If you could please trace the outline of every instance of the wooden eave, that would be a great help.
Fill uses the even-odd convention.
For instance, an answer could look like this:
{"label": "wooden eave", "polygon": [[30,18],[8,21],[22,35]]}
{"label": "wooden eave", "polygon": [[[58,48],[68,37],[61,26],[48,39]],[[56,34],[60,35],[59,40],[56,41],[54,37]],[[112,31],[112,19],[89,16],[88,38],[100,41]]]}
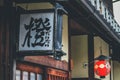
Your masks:
{"label": "wooden eave", "polygon": [[[104,17],[103,16],[99,14],[97,10],[95,10],[94,6],[92,9],[96,12],[92,13],[94,12],[90,12],[90,10],[82,3],[78,3],[77,0],[69,0],[69,1],[65,3],[61,2],[60,1],[60,5],[61,3],[68,12],[71,19],[72,17],[76,22],[80,24],[81,26],[78,27],[83,27],[87,34],[90,34],[97,35],[103,38],[104,40],[105,38],[105,41],[112,43],[118,43],[118,38],[119,40],[118,36],[116,41],[116,37],[115,39],[116,36],[111,35],[111,33],[105,28],[104,24],[103,24],[98,20],[102,18],[100,17]],[[107,26],[111,25],[109,24],[103,19],[102,19],[104,23],[105,21],[106,26]],[[97,16],[99,17],[95,17],[95,14],[99,15]],[[75,26],[74,28],[72,27],[70,28],[75,29]],[[77,27],[76,30],[78,30]],[[110,30],[113,32],[111,29]],[[115,33],[113,34],[115,35]]]}

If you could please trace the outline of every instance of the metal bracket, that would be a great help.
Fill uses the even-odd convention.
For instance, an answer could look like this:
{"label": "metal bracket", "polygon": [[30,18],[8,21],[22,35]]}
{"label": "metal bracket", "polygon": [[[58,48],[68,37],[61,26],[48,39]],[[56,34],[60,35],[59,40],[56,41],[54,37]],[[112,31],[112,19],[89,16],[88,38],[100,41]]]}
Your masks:
{"label": "metal bracket", "polygon": [[63,7],[63,6],[58,3],[56,3],[55,6],[55,33],[54,40],[55,38],[54,44],[55,48],[54,49],[54,58],[58,60],[60,60],[62,56],[66,54],[66,53],[62,51],[62,31],[63,27],[62,29],[63,25],[63,22],[62,24],[63,21],[62,22],[63,19],[63,14],[67,14],[67,12]]}
{"label": "metal bracket", "polygon": [[61,50],[57,50],[55,53],[54,58],[57,60],[61,60],[61,58],[64,54],[65,55],[67,54]]}

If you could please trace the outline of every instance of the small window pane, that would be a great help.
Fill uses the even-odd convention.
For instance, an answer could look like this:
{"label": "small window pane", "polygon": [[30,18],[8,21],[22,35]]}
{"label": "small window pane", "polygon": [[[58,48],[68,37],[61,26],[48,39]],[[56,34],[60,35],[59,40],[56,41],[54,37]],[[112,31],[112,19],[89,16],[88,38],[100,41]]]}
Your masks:
{"label": "small window pane", "polygon": [[20,80],[20,70],[16,70],[16,80]]}
{"label": "small window pane", "polygon": [[28,80],[28,72],[24,71],[23,74],[23,80]]}
{"label": "small window pane", "polygon": [[35,80],[35,73],[30,73],[30,80]]}
{"label": "small window pane", "polygon": [[37,80],[42,80],[42,75],[41,74],[37,74]]}

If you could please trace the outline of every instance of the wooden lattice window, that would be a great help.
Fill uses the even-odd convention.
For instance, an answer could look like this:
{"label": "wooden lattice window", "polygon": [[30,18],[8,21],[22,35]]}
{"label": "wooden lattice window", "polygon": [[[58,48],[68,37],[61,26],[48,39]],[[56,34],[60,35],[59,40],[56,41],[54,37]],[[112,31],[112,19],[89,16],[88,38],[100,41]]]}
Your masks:
{"label": "wooden lattice window", "polygon": [[59,70],[49,68],[47,69],[48,79],[46,80],[68,80],[68,76],[67,72]]}
{"label": "wooden lattice window", "polygon": [[43,75],[42,77],[43,72],[41,68],[36,66],[34,66],[23,64],[17,64],[16,76],[16,80],[43,80]]}

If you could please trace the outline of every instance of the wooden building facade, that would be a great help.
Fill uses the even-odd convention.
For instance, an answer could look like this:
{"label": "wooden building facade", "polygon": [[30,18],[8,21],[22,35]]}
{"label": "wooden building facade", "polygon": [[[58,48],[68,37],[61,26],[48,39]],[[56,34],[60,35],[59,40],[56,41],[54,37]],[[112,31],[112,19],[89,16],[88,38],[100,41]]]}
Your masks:
{"label": "wooden building facade", "polygon": [[[100,79],[94,72],[94,58],[100,55],[101,53],[100,49],[102,49],[102,54],[112,57],[112,59],[108,61],[111,63],[111,73],[104,79],[107,80],[116,80],[116,74],[114,68],[115,67],[119,68],[114,63],[114,61],[119,61],[120,61],[119,56],[119,52],[120,36],[119,31],[120,33],[120,28],[113,16],[112,0],[57,0],[5,0],[0,0],[1,4],[0,5],[0,80],[100,80]],[[54,39],[62,40],[60,46],[63,46],[59,48],[64,52],[62,52],[56,49],[56,45],[55,44],[55,49],[58,53],[54,52],[48,52],[48,53],[44,55],[44,52],[36,52],[34,56],[34,51],[22,52],[21,51],[19,55],[18,48],[18,41],[23,39],[21,38],[18,39],[18,35],[20,23],[20,16],[23,12],[28,14],[29,13],[33,11],[38,11],[52,9],[56,9],[56,5],[58,5],[58,13],[62,14],[60,18],[61,18],[58,22],[57,26],[62,26],[62,35],[58,36],[58,34],[56,37],[57,31],[54,38],[53,37],[53,42],[54,44]],[[24,19],[26,19],[23,14],[21,21],[25,22]],[[56,24],[56,20],[51,23]],[[58,48],[60,47],[57,44]],[[31,30],[31,31],[35,29],[35,28]],[[66,53],[66,55],[63,54]],[[36,21],[37,23],[37,18]],[[22,24],[25,25],[27,24]],[[60,30],[59,28],[58,31]],[[45,33],[40,33],[43,34]]]}

